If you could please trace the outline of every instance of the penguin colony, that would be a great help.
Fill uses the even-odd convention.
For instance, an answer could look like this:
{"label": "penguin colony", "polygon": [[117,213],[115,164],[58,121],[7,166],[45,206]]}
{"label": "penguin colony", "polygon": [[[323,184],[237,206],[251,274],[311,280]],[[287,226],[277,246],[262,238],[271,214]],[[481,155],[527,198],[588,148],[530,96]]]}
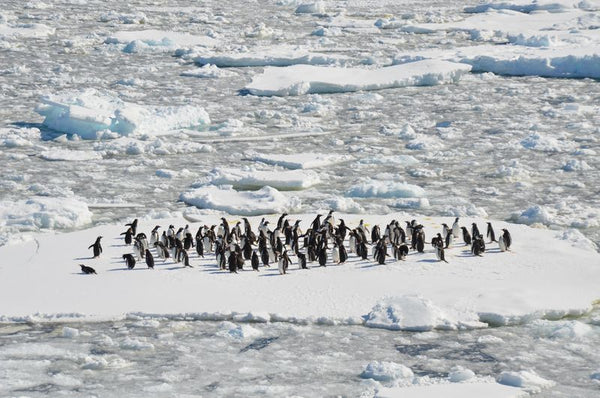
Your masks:
{"label": "penguin colony", "polygon": [[[424,227],[415,220],[401,222],[395,219],[385,226],[374,225],[370,230],[362,219],[355,228],[348,227],[342,218],[337,223],[332,210],[324,217],[318,214],[304,233],[300,228],[300,220],[290,223],[287,213],[282,214],[274,227],[264,217],[254,231],[246,217],[231,227],[223,216],[219,225],[202,226],[193,234],[188,225],[177,229],[172,225],[161,232],[162,227],[158,225],[151,230],[149,239],[144,232],[137,233],[138,219],[124,226],[129,228],[123,233],[125,246],[131,247],[132,253],[125,253],[122,257],[128,269],[132,269],[139,263],[144,262],[148,268],[154,269],[156,255],[163,263],[168,260],[192,268],[190,261],[190,252],[195,251],[197,257],[214,256],[217,268],[234,273],[243,270],[248,261],[253,271],[259,271],[259,267],[276,266],[280,274],[286,274],[292,262],[290,255],[295,257],[299,269],[308,269],[307,263],[317,263],[321,266],[344,264],[351,254],[365,260],[372,258],[377,264],[385,264],[387,259],[405,260],[410,252],[425,253],[426,245],[430,244],[438,261],[447,263],[446,253],[460,238],[474,256],[482,256],[486,249],[486,243],[475,222],[470,227],[460,226],[458,216],[451,227],[442,223],[442,229],[427,243]],[[492,224],[488,222],[486,233],[488,244],[496,242],[501,253],[510,250],[512,239],[508,229],[503,229],[497,240]],[[102,254],[101,236],[87,249],[93,249],[94,259]],[[81,265],[84,273],[95,274],[93,268]]]}

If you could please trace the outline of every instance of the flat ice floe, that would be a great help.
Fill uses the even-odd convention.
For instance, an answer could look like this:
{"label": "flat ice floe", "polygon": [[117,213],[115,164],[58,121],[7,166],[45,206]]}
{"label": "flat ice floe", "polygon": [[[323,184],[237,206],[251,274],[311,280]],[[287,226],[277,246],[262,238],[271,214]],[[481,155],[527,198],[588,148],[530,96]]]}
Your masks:
{"label": "flat ice floe", "polygon": [[206,184],[219,185],[231,185],[235,188],[248,189],[257,189],[266,186],[270,186],[279,190],[299,190],[306,189],[320,183],[321,181],[317,173],[309,170],[258,170],[249,168],[245,169],[217,168],[211,171],[208,176],[201,179],[192,185],[194,187],[199,187]]}
{"label": "flat ice floe", "polygon": [[348,92],[364,90],[375,90],[413,86],[424,86],[451,83],[456,83],[460,77],[471,70],[470,66],[464,64],[435,60],[425,60],[376,69],[323,67],[307,65],[297,65],[284,68],[267,67],[261,75],[255,76],[250,84],[244,88],[251,94],[262,96],[282,96],[299,95],[315,93],[329,93]]}
{"label": "flat ice floe", "polygon": [[202,54],[194,58],[195,63],[201,66],[203,65],[210,64],[220,67],[240,67],[287,66],[300,64],[319,65],[324,65],[337,64],[346,61],[346,57],[340,55],[321,53],[312,51],[308,48],[296,47],[288,45],[274,46],[253,48],[249,50],[245,49],[238,52],[233,51],[225,52]]}
{"label": "flat ice floe", "polygon": [[[277,267],[263,268],[258,272],[250,271],[248,262],[240,273],[232,275],[217,268],[214,254],[207,254],[203,260],[190,250],[191,269],[169,261],[163,264],[152,248],[156,260],[155,270],[149,270],[141,260],[132,271],[127,269],[121,258],[122,254],[132,252],[119,235],[125,230],[124,224],[98,226],[91,229],[62,234],[36,234],[32,240],[0,247],[0,314],[14,320],[37,314],[46,317],[62,316],[119,317],[132,312],[185,316],[191,319],[280,321],[361,324],[392,329],[420,330],[474,328],[485,327],[485,322],[496,325],[526,322],[541,318],[553,319],[587,312],[598,297],[597,281],[600,277],[600,256],[596,251],[577,248],[577,242],[554,231],[493,221],[495,229],[508,228],[513,236],[512,251],[500,252],[495,244],[490,244],[482,257],[472,256],[460,240],[446,250],[447,263],[439,263],[428,244],[423,255],[412,251],[405,261],[387,260],[385,265],[378,265],[370,258],[363,262],[353,253],[344,265],[321,267],[309,262],[310,270],[300,270],[294,255],[287,275],[278,275]],[[425,225],[427,240],[441,229],[441,222],[451,224],[455,219],[420,217],[404,213],[389,214],[385,216],[334,214],[337,220],[343,218],[349,227],[356,227],[362,218],[369,227],[391,221],[416,219]],[[200,225],[220,224],[219,214],[198,214],[198,221],[193,223],[185,219],[140,219],[138,231],[147,233],[156,225],[189,226],[193,234]],[[211,187],[204,192],[229,206],[242,206],[247,199],[245,193]],[[98,236],[103,236],[104,253],[94,260],[88,247]],[[302,230],[308,229],[315,215],[289,216],[290,223],[300,218]],[[99,275],[84,275],[79,272],[79,263],[94,267]],[[486,219],[460,218],[461,225],[469,226],[476,221],[482,229]],[[269,188],[259,192],[269,198],[279,196]],[[241,219],[236,216],[225,216],[232,226]],[[255,230],[261,217],[250,217],[250,222]],[[265,218],[275,225],[279,215],[270,215]],[[88,292],[103,291],[102,300]]]}
{"label": "flat ice floe", "polygon": [[41,228],[48,229],[68,229],[82,227],[92,223],[92,213],[90,212],[86,203],[79,199],[70,197],[36,197],[38,196],[18,201],[4,201],[0,202],[0,227],[20,226],[35,229]]}
{"label": "flat ice floe", "polygon": [[0,18],[0,39],[13,38],[39,38],[46,37],[55,33],[55,29],[46,25],[37,23],[19,24],[3,24]]}
{"label": "flat ice floe", "polygon": [[171,51],[182,48],[201,46],[212,47],[217,45],[219,41],[208,36],[193,35],[185,32],[164,31],[160,30],[150,29],[149,30],[129,31],[119,31],[109,36],[104,42],[108,44],[125,44],[123,52],[137,52],[144,49],[151,49],[163,51]]}
{"label": "flat ice floe", "polygon": [[335,155],[312,153],[292,154],[248,153],[245,158],[267,164],[281,166],[290,169],[307,169],[323,167],[348,161],[352,159],[349,155]]}
{"label": "flat ice floe", "polygon": [[477,13],[484,12],[495,9],[496,10],[504,9],[528,13],[541,10],[554,12],[575,9],[596,10],[600,9],[600,2],[593,0],[588,0],[584,1],[578,0],[501,0],[497,1],[483,2],[481,4],[465,7],[465,12],[472,13]]}
{"label": "flat ice floe", "polygon": [[203,209],[211,209],[226,212],[231,214],[247,216],[287,212],[291,212],[299,209],[300,201],[297,197],[284,195],[276,189],[268,186],[266,186],[256,191],[235,191],[232,186],[219,186],[207,185],[188,190],[180,195],[180,200],[190,205]]}
{"label": "flat ice floe", "polygon": [[392,388],[381,388],[375,396],[377,398],[425,398],[448,397],[475,397],[498,398],[515,398],[526,397],[530,395],[521,389],[496,383],[488,382],[477,382],[473,383],[448,383],[419,386],[400,387]]}
{"label": "flat ice floe", "polygon": [[188,105],[183,106],[153,107],[129,103],[109,94],[101,93],[93,89],[69,91],[58,94],[50,94],[41,97],[41,103],[36,107],[36,112],[45,117],[43,124],[47,127],[60,132],[77,135],[84,139],[96,139],[104,137],[114,138],[120,136],[136,135],[145,134],[150,135],[167,134],[172,130],[180,128],[201,127],[210,123],[210,119],[204,108]]}
{"label": "flat ice floe", "polygon": [[404,182],[388,181],[370,180],[366,180],[351,187],[347,193],[351,197],[358,197],[367,198],[371,197],[390,198],[419,198],[425,196],[425,190],[417,185],[411,184]]}
{"label": "flat ice floe", "polygon": [[97,152],[91,151],[83,151],[64,149],[53,149],[51,150],[42,151],[39,155],[42,159],[50,161],[84,161],[97,160],[102,159],[102,154]]}

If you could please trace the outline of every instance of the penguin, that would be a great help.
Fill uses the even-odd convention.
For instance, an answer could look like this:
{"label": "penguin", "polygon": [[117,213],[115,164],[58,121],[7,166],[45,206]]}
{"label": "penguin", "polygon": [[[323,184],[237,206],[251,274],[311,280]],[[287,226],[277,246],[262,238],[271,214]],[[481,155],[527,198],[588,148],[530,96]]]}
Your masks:
{"label": "penguin", "polygon": [[377,262],[381,265],[385,264],[385,258],[387,255],[387,246],[384,239],[382,239],[377,243],[376,258]]}
{"label": "penguin", "polygon": [[502,229],[503,233],[501,236],[502,239],[506,250],[510,250],[510,247],[512,243],[512,239],[511,235],[507,229]]}
{"label": "penguin", "polygon": [[313,245],[309,245],[307,248],[307,253],[308,261],[312,263],[313,262],[317,260],[317,256],[315,248]]}
{"label": "penguin", "polygon": [[398,260],[405,260],[409,250],[407,245],[403,243],[398,247],[396,256]]}
{"label": "penguin", "polygon": [[443,245],[444,240],[439,232],[431,241],[431,244],[434,248],[440,245]]}
{"label": "penguin", "polygon": [[166,231],[163,231],[163,232],[160,238],[160,242],[165,246],[168,246],[169,241],[167,236]]}
{"label": "penguin", "polygon": [[471,236],[468,231],[466,227],[461,227],[463,236],[463,239],[466,245],[471,245]]}
{"label": "penguin", "polygon": [[185,239],[184,232],[184,228],[182,227],[180,227],[175,234],[175,237],[180,240],[183,241]]}
{"label": "penguin", "polygon": [[125,244],[127,245],[131,245],[132,241],[133,233],[133,231],[131,227],[129,227],[126,231],[120,234],[121,235],[125,235],[124,240]]}
{"label": "penguin", "polygon": [[480,234],[478,227],[476,223],[472,223],[472,227],[471,234],[472,238],[475,239],[475,237],[479,236]]}
{"label": "penguin", "polygon": [[156,226],[155,226],[151,232],[151,235],[149,244],[152,246],[158,241],[160,237],[158,233],[158,229],[161,227],[158,225]]}
{"label": "penguin", "polygon": [[438,261],[443,261],[447,263],[448,263],[445,259],[444,247],[441,245],[437,245],[436,248],[436,254]]}
{"label": "penguin", "polygon": [[269,267],[270,259],[269,253],[267,248],[265,245],[262,250],[260,252],[261,260],[263,264],[265,267]]}
{"label": "penguin", "polygon": [[304,253],[298,252],[300,253],[297,253],[298,262],[300,267],[300,269],[307,269],[306,259],[306,255]]}
{"label": "penguin", "polygon": [[254,251],[252,252],[251,261],[252,269],[256,271],[259,271],[259,259],[256,251]]}
{"label": "penguin", "polygon": [[231,253],[228,259],[228,264],[229,272],[232,273],[237,273],[237,261],[236,257],[234,253]]}
{"label": "penguin", "polygon": [[487,222],[487,232],[486,236],[490,239],[490,242],[494,242],[496,241],[495,237],[495,233],[493,228],[491,222]]}
{"label": "penguin", "polygon": [[159,241],[160,242],[155,242],[155,244],[154,245],[160,258],[164,261],[168,258],[170,258],[169,250],[167,248],[163,243]]}
{"label": "penguin", "polygon": [[283,224],[283,222],[285,218],[288,214],[287,213],[283,213],[279,218],[277,224],[277,228],[281,230],[282,230]]}
{"label": "penguin", "polygon": [[196,241],[196,251],[199,257],[205,258],[204,257],[204,246],[203,239],[201,238],[197,238]]}
{"label": "penguin", "polygon": [[93,250],[94,258],[95,258],[99,257],[102,252],[102,247],[100,242],[102,238],[102,236],[99,236],[93,244],[88,247],[88,249],[93,248]]}
{"label": "penguin", "polygon": [[95,270],[92,267],[86,266],[83,264],[79,264],[81,268],[81,271],[85,274],[97,274]]}
{"label": "penguin", "polygon": [[149,268],[154,269],[154,259],[150,251],[151,250],[146,249],[145,256],[145,260],[148,267]]}
{"label": "penguin", "polygon": [[485,250],[485,244],[482,235],[477,235],[477,236],[473,238],[471,250],[473,255],[477,256],[481,256],[482,254]]}
{"label": "penguin", "polygon": [[461,229],[459,225],[459,217],[456,217],[454,222],[452,225],[452,234],[455,239],[460,237],[460,231]]}
{"label": "penguin", "polygon": [[287,253],[287,249],[286,251],[285,249],[280,257],[278,264],[279,273],[282,274],[286,274],[290,263],[291,262]]}
{"label": "penguin", "polygon": [[454,235],[452,231],[453,230],[449,230],[446,236],[445,243],[445,248],[449,248],[453,243]]}
{"label": "penguin", "polygon": [[450,230],[450,229],[447,224],[443,223],[442,226],[442,232],[441,234],[444,241],[446,240],[446,236],[447,236]]}
{"label": "penguin", "polygon": [[132,269],[135,267],[136,261],[132,254],[123,254],[122,258],[126,261],[126,266],[127,264],[128,269]]}
{"label": "penguin", "polygon": [[340,263],[345,263],[348,258],[348,255],[346,249],[343,244],[343,240],[338,243],[338,247]]}
{"label": "penguin", "polygon": [[332,262],[335,264],[339,264],[340,262],[340,256],[339,249],[336,243],[333,247],[332,250]]}
{"label": "penguin", "polygon": [[249,260],[251,259],[253,251],[251,245],[250,240],[246,235],[242,241],[244,259]]}
{"label": "penguin", "polygon": [[320,266],[326,266],[327,260],[327,252],[325,247],[324,247],[317,251],[317,253],[318,261]]}
{"label": "penguin", "polygon": [[124,225],[131,227],[132,231],[132,235],[135,236],[137,235],[137,230],[138,220],[136,217],[132,223],[126,224]]}
{"label": "penguin", "polygon": [[189,249],[194,247],[194,240],[192,234],[188,232],[185,236],[183,242],[183,246],[185,250],[189,250]]}
{"label": "penguin", "polygon": [[378,225],[374,225],[371,231],[371,242],[377,242],[381,238],[380,233],[380,229]]}
{"label": "penguin", "polygon": [[182,259],[182,261],[184,265],[184,267],[188,267],[193,268],[190,264],[189,261],[189,257],[186,251],[184,249],[181,253]]}

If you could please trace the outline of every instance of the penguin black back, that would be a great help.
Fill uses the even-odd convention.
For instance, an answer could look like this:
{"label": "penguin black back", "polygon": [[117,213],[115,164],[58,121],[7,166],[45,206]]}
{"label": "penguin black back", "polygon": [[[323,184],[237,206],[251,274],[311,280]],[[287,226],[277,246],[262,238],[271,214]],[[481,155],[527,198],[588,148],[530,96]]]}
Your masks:
{"label": "penguin black back", "polygon": [[85,264],[80,264],[81,270],[84,274],[96,274],[96,271],[91,267],[83,265]]}
{"label": "penguin black back", "polygon": [[133,269],[135,266],[136,262],[134,256],[131,254],[123,254],[123,258],[126,262],[128,269]]}
{"label": "penguin black back", "polygon": [[145,260],[148,267],[149,268],[153,269],[154,267],[154,259],[149,249],[146,249],[145,256]]}

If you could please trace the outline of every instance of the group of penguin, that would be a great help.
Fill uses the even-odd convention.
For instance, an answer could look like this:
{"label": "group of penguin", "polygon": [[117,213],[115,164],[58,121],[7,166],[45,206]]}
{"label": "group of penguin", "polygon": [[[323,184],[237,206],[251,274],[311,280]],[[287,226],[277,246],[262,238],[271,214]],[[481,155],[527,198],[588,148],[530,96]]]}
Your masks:
{"label": "group of penguin", "polygon": [[[188,224],[176,230],[172,224],[160,234],[158,225],[153,228],[149,240],[144,232],[137,233],[138,219],[126,225],[127,230],[121,234],[126,245],[133,247],[133,253],[127,253],[122,256],[128,268],[133,269],[138,261],[144,260],[148,268],[154,268],[154,257],[150,249],[154,247],[157,254],[163,261],[170,259],[191,268],[188,251],[194,248],[199,258],[204,258],[205,254],[214,253],[218,268],[237,274],[249,260],[253,270],[258,271],[261,263],[265,268],[277,263],[280,274],[286,274],[291,262],[288,250],[295,254],[300,269],[307,269],[307,263],[318,262],[320,266],[326,266],[330,257],[333,264],[343,264],[348,258],[350,252],[365,260],[370,256],[367,244],[371,244],[373,260],[384,265],[388,256],[398,260],[405,260],[410,250],[424,253],[426,243],[424,227],[415,220],[405,222],[404,229],[397,220],[392,220],[383,230],[376,224],[369,230],[362,219],[356,228],[349,228],[341,218],[337,224],[332,210],[323,218],[319,213],[304,233],[300,228],[300,220],[290,223],[285,212],[280,216],[275,227],[271,229],[269,221],[262,219],[255,233],[246,217],[232,227],[223,216],[219,225],[201,226],[193,236]],[[442,231],[430,240],[438,260],[446,262],[445,252],[461,234],[464,242],[474,256],[480,256],[486,251],[486,243],[476,223],[472,223],[471,231],[460,225],[458,216],[451,227],[442,223]],[[497,242],[501,252],[509,250],[512,243],[512,237],[507,229],[503,229],[497,240],[492,224],[488,222],[486,236],[490,243]],[[102,254],[101,236],[87,249],[93,249],[94,259]],[[84,273],[96,273],[93,268],[80,264]],[[348,236],[348,247],[344,244]]]}

